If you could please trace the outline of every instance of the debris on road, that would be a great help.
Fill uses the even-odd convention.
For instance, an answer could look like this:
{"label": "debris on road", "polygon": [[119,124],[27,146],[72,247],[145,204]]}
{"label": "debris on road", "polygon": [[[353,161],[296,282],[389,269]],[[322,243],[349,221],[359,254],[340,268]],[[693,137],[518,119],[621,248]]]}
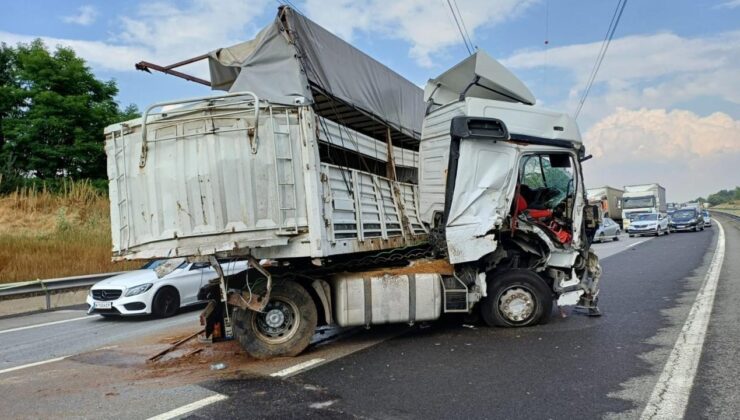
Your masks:
{"label": "debris on road", "polygon": [[150,362],[156,361],[166,354],[170,352],[178,347],[184,343],[204,332],[204,330],[200,330],[176,342],[167,348],[154,355],[147,360]]}

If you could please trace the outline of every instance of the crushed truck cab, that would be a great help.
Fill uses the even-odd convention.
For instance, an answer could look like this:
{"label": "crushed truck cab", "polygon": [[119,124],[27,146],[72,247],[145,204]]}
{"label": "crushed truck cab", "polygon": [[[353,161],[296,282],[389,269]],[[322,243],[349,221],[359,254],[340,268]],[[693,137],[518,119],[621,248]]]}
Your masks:
{"label": "crushed truck cab", "polygon": [[280,8],[275,21],[250,41],[204,55],[210,62],[212,88],[229,91],[219,96],[155,104],[139,119],[106,128],[114,259],[179,258],[215,262],[217,258],[246,258],[251,269],[216,281],[201,289],[200,297],[211,300],[206,316],[215,316],[252,356],[260,358],[299,354],[307,347],[318,324],[349,326],[432,321],[447,313],[480,313],[488,326],[523,327],[546,321],[555,303],[577,305],[596,316],[600,266],[589,246],[600,221],[598,208],[587,203],[581,163],[587,159],[576,122],[565,114],[534,107],[535,97],[519,79],[481,50],[428,83],[425,91],[286,6]]}

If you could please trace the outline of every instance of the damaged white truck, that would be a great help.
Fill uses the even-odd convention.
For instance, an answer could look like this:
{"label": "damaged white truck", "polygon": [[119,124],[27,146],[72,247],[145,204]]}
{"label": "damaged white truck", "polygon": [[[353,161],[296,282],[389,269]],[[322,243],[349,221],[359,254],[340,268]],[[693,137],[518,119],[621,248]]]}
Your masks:
{"label": "damaged white truck", "polygon": [[513,74],[481,51],[429,82],[424,91],[290,8],[280,7],[276,20],[250,41],[195,58],[209,60],[212,80],[206,81],[175,71],[176,65],[164,67],[142,62],[138,67],[159,70],[228,91],[225,95],[152,105],[141,118],[106,128],[114,259],[188,258],[215,262],[217,258],[247,258],[252,264],[248,271],[205,287],[202,295],[221,303],[226,335],[232,332],[249,354],[259,358],[300,354],[307,346],[318,325],[363,326],[436,320],[444,313],[478,311],[487,325],[518,327],[544,322],[551,314],[554,300],[582,306],[590,315],[597,315],[599,264],[589,245],[599,222],[597,208],[588,205],[580,162],[587,159],[575,121],[566,115],[534,107],[535,97]]}

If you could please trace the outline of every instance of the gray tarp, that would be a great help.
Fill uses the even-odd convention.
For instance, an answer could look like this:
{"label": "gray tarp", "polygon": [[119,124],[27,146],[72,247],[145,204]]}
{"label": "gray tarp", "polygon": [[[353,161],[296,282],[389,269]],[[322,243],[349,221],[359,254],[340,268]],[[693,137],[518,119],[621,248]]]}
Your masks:
{"label": "gray tarp", "polygon": [[422,89],[305,17],[286,7],[281,9],[275,21],[264,29],[252,40],[210,53],[209,62],[213,89],[236,91],[252,91],[260,97],[274,103],[294,104],[297,97],[304,97],[310,103],[314,99],[309,82],[323,92],[369,114],[408,136],[419,139],[424,112],[423,93]]}

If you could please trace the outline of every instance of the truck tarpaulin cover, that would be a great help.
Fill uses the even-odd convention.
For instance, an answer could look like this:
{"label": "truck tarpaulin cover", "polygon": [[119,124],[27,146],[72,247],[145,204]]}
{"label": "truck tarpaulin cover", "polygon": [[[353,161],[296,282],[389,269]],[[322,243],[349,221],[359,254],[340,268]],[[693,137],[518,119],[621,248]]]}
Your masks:
{"label": "truck tarpaulin cover", "polygon": [[424,112],[423,93],[422,89],[305,17],[287,7],[281,7],[273,23],[265,28],[252,40],[209,53],[209,64],[213,89],[226,90],[231,92],[252,91],[262,99],[281,104],[295,104],[297,98],[304,97],[310,104],[314,99],[311,86],[351,106],[371,115],[391,127],[415,139],[419,139]]}

